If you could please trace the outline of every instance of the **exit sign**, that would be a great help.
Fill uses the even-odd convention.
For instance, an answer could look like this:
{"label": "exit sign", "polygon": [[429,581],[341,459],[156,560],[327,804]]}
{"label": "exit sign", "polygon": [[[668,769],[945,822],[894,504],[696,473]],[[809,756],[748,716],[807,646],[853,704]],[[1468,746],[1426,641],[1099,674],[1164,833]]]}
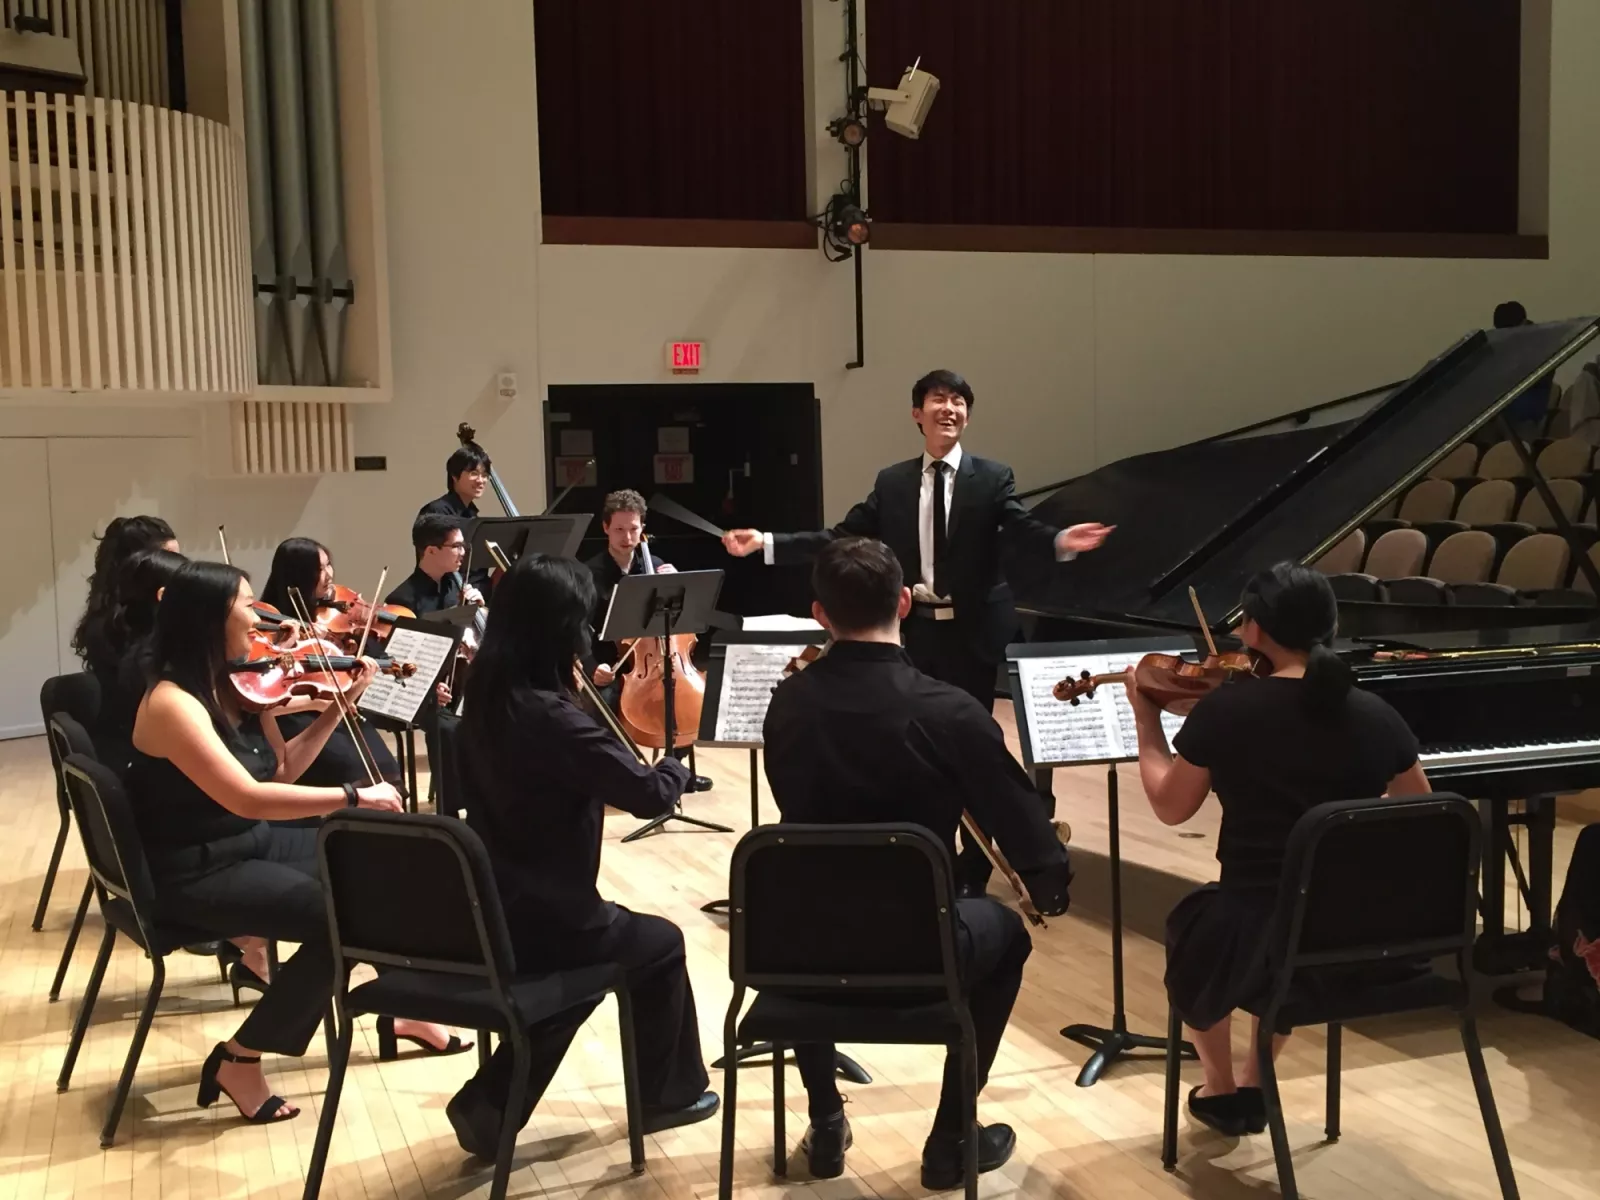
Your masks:
{"label": "exit sign", "polygon": [[706,348],[705,343],[696,341],[671,341],[666,345],[666,359],[669,369],[675,374],[696,374],[702,369]]}

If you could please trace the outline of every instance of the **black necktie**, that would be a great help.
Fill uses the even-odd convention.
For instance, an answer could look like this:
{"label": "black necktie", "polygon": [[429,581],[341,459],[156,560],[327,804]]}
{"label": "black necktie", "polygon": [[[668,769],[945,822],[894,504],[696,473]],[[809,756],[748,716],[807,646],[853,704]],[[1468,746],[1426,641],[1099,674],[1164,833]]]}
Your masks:
{"label": "black necktie", "polygon": [[949,469],[948,464],[942,461],[934,461],[933,465],[933,591],[940,598],[948,597],[944,576],[947,547],[947,513],[945,475]]}

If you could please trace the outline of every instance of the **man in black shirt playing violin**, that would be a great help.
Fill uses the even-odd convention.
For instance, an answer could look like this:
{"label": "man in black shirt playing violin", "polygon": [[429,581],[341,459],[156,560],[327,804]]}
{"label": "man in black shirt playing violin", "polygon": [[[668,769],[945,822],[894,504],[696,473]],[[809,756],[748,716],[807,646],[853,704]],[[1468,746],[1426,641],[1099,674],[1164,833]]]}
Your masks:
{"label": "man in black shirt playing violin", "polygon": [[[964,690],[921,673],[901,648],[899,626],[913,602],[894,553],[882,541],[839,537],[820,549],[813,571],[814,615],[832,634],[832,646],[822,658],[775,688],[763,727],[767,776],[784,821],[807,823],[913,822],[933,831],[952,851],[962,812],[966,809],[1012,863],[1041,913],[1058,914],[1067,910],[1070,872],[1065,852],[1020,764],[1010,755],[999,728],[980,703]],[[980,1090],[998,1050],[1032,943],[1019,915],[991,898],[958,900],[957,946],[976,1036]],[[811,1123],[804,1144],[814,1177],[840,1175],[851,1137],[834,1082],[834,1046],[806,1045],[794,1049],[808,1091]],[[962,1179],[963,1143],[959,1054],[947,1055],[943,1095],[922,1158],[922,1183],[931,1190],[955,1187]],[[977,1153],[980,1170],[993,1170],[1010,1158],[1016,1137],[1008,1126],[997,1124],[982,1129]]]}

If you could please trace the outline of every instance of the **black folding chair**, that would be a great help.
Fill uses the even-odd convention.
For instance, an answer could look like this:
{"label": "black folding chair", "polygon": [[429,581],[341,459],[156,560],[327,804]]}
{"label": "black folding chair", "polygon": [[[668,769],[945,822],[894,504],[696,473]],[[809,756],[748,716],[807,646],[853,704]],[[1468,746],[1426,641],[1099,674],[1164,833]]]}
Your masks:
{"label": "black folding chair", "polygon": [[[1256,1052],[1282,1196],[1295,1200],[1298,1194],[1272,1057],[1272,1037],[1306,1025],[1327,1024],[1326,1136],[1330,1142],[1340,1137],[1340,1059],[1342,1024],[1355,1019],[1444,1007],[1459,1014],[1461,1036],[1503,1197],[1512,1200],[1519,1194],[1473,1017],[1476,993],[1472,954],[1476,936],[1482,825],[1476,807],[1459,796],[1443,793],[1419,797],[1336,802],[1315,806],[1297,821],[1288,843],[1273,923],[1266,938],[1272,983],[1263,1001],[1247,1008],[1260,1018]],[[1180,1066],[1174,1048],[1181,1037],[1181,1017],[1170,1012],[1162,1158],[1168,1171],[1176,1168]],[[1423,969],[1423,961],[1452,955],[1456,976],[1448,977]]]}
{"label": "black folding chair", "polygon": [[[41,712],[48,736],[51,719],[58,713],[65,713],[85,729],[93,726],[98,717],[101,699],[99,680],[93,674],[81,671],[74,674],[50,677],[41,685],[40,698]],[[50,755],[57,786],[57,797],[60,823],[32,923],[33,931],[40,932],[69,832],[70,808],[62,767],[63,756],[53,737],[48,737]],[[87,893],[79,908],[79,925],[87,902]],[[76,925],[70,940],[76,940]]]}
{"label": "black folding chair", "polygon": [[101,1133],[101,1147],[111,1146],[165,979],[164,957],[183,946],[214,938],[214,933],[155,922],[153,885],[143,849],[121,783],[110,769],[88,757],[73,753],[64,760],[63,767],[73,814],[76,818],[106,929],[83,997],[57,1083],[58,1091],[66,1091],[94,1008],[118,931],[130,938],[151,959],[153,978],[142,1006],[112,1104]]}
{"label": "black folding chair", "polygon": [[[59,766],[73,753],[89,758],[97,758],[91,738],[80,722],[64,712],[57,712],[48,719],[47,734],[63,797],[67,794],[64,770]],[[92,873],[86,881],[48,996],[51,1002],[58,1000],[94,891],[94,879]]]}
{"label": "black folding chair", "polygon": [[[353,1038],[355,1016],[372,1013],[494,1031],[510,1042],[515,1058],[515,1082],[506,1107],[490,1197],[500,1200],[506,1195],[524,1096],[530,1026],[612,992],[617,997],[631,1162],[636,1173],[644,1168],[642,1111],[636,1075],[632,1007],[623,970],[613,963],[565,971],[519,974],[486,850],[477,835],[461,820],[428,814],[398,814],[345,809],[327,817],[318,834],[318,851],[335,959],[337,1037],[330,1053],[330,1074],[304,1193],[307,1200],[318,1196]],[[379,978],[351,990],[348,970],[358,962],[382,968]]]}
{"label": "black folding chair", "polygon": [[[722,1200],[732,1197],[737,1105],[738,1048],[760,1042],[773,1043],[774,1173],[783,1177],[787,1163],[784,1095],[786,1047],[808,1043],[936,1044],[956,1048],[962,1062],[966,1198],[977,1197],[976,1040],[960,979],[955,946],[955,896],[948,850],[925,828],[909,824],[818,825],[782,824],[756,828],[742,837],[733,855],[730,880],[730,974],[735,990],[725,1019],[723,1056],[725,1085],[719,1189]],[[742,1021],[739,1016],[748,988],[759,992]]]}

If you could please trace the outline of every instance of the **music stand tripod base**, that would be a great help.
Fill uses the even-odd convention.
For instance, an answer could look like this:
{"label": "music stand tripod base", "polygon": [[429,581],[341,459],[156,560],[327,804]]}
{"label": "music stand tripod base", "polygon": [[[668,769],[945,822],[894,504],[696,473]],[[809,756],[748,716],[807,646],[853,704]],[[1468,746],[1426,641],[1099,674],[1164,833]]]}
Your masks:
{"label": "music stand tripod base", "polygon": [[[836,1050],[835,1067],[837,1076],[855,1085],[864,1086],[873,1082],[872,1077],[855,1060]],[[771,1042],[757,1042],[736,1050],[734,1056],[735,1063],[742,1066],[758,1058],[765,1058],[776,1052]],[[725,1058],[719,1058],[711,1064],[711,1069],[725,1069]]]}
{"label": "music stand tripod base", "polygon": [[671,811],[654,818],[621,839],[623,844],[631,843],[663,829],[669,821],[679,821],[707,831],[726,833],[734,832],[731,827],[687,815],[681,812],[681,803]]}
{"label": "music stand tripod base", "polygon": [[[1076,1085],[1080,1087],[1094,1086],[1111,1062],[1136,1050],[1155,1050],[1164,1055],[1167,1047],[1167,1039],[1163,1037],[1133,1033],[1124,1028],[1107,1028],[1081,1023],[1067,1026],[1060,1031],[1062,1036],[1094,1051],[1093,1055],[1085,1062],[1076,1079]],[[1192,1061],[1197,1058],[1193,1045],[1185,1041],[1180,1044],[1180,1058]]]}

